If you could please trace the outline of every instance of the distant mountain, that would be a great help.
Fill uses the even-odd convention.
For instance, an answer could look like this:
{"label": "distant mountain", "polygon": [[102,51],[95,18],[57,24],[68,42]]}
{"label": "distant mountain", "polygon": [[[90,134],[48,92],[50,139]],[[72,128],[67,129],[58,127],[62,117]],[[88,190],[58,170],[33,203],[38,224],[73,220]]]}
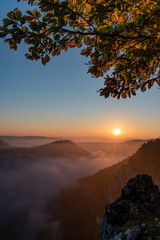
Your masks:
{"label": "distant mountain", "polygon": [[137,150],[137,147],[140,147],[142,144],[147,142],[147,140],[139,139],[135,139],[131,140],[122,142],[108,142],[110,143],[104,142],[83,142],[77,143],[77,144],[85,149],[86,149],[91,152],[93,151],[100,150],[107,151],[112,149],[116,150],[120,150],[123,152],[127,150],[131,150],[133,149]]}
{"label": "distant mountain", "polygon": [[34,153],[38,153],[42,156],[55,157],[59,157],[66,158],[74,156],[85,157],[91,157],[91,154],[89,153],[85,150],[81,148],[77,145],[71,141],[69,140],[59,140],[61,141],[56,141],[48,144],[33,148],[32,151],[34,151]]}
{"label": "distant mountain", "polygon": [[12,146],[17,147],[29,147],[41,145],[49,143],[53,141],[55,141],[59,139],[54,137],[37,136],[0,136],[0,139],[8,143]]}
{"label": "distant mountain", "polygon": [[60,158],[65,158],[80,157],[91,158],[91,154],[81,148],[74,143],[68,140],[63,140],[59,141],[56,141],[48,144],[30,148],[22,148],[4,149],[0,150],[0,164],[1,164],[5,161],[9,161],[28,160],[35,160],[45,158],[53,158],[51,159]]}
{"label": "distant mountain", "polygon": [[39,136],[0,136],[0,138],[5,139],[31,139],[29,140],[36,139],[58,139],[53,137]]}
{"label": "distant mountain", "polygon": [[[35,240],[36,235],[45,223],[46,219],[52,218],[51,214],[47,212],[47,208],[50,202],[55,200],[58,196],[59,193],[62,188],[72,183],[79,178],[87,175],[96,171],[97,167],[91,165],[94,161],[92,155],[78,146],[74,143],[68,140],[62,140],[39,146],[38,147],[26,148],[0,149],[0,154],[0,229],[0,239],[7,240]],[[52,239],[59,240],[55,235],[52,235]]]}
{"label": "distant mountain", "polygon": [[0,150],[3,149],[7,149],[12,148],[9,144],[4,142],[1,140],[0,141]]}
{"label": "distant mountain", "polygon": [[135,139],[123,142],[103,143],[105,142],[86,142],[78,143],[78,145],[84,149],[85,149],[91,153],[93,153],[97,156],[102,155],[105,157],[114,159],[116,160],[112,163],[117,163],[117,158],[119,161],[121,160],[136,152],[137,150],[142,144],[147,142],[147,140]]}
{"label": "distant mountain", "polygon": [[[160,186],[160,139],[155,140],[144,143],[136,153],[115,165],[101,170],[92,176],[87,177],[79,180],[74,184],[62,192],[57,202],[56,212],[52,208],[52,203],[50,206],[50,211],[53,211],[53,218],[61,224],[62,228],[63,235],[62,240],[99,240],[99,235],[100,227],[104,213],[105,206],[110,203],[114,201],[120,194],[121,189],[127,182],[131,177],[134,177],[138,174],[147,174],[153,177],[153,182]],[[47,229],[42,229],[43,235]],[[38,238],[35,240],[44,239],[42,238]],[[49,236],[47,239],[50,240]]]}

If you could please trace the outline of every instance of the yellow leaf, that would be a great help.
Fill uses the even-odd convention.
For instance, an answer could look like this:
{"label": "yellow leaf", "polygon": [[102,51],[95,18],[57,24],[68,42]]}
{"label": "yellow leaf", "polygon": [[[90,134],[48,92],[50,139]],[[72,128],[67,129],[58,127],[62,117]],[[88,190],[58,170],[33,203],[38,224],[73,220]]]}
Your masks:
{"label": "yellow leaf", "polygon": [[80,18],[80,21],[83,25],[88,26],[88,24],[86,20],[82,18]]}

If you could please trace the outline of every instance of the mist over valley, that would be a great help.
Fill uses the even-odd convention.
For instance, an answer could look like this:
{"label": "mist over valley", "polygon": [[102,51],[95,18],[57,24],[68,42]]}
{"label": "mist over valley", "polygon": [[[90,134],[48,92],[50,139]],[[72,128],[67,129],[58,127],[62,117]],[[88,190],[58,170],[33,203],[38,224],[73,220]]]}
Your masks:
{"label": "mist over valley", "polygon": [[[0,233],[4,240],[21,240],[36,239],[40,232],[45,228],[45,235],[48,228],[48,239],[63,239],[61,223],[57,217],[57,213],[53,213],[57,207],[57,200],[62,189],[72,184],[79,179],[93,174],[102,169],[112,165],[122,159],[123,156],[127,157],[141,145],[144,141],[137,141],[122,143],[106,144],[108,143],[82,143],[76,144],[68,140],[62,140],[51,142],[47,144],[39,146],[35,146],[43,139],[35,138],[27,138],[26,140],[35,140],[34,147],[14,147],[2,141],[1,140],[0,161],[0,189],[1,193],[0,204],[1,211],[0,222]],[[22,145],[26,144],[23,138],[22,141]],[[52,204],[52,211],[48,210]]]}

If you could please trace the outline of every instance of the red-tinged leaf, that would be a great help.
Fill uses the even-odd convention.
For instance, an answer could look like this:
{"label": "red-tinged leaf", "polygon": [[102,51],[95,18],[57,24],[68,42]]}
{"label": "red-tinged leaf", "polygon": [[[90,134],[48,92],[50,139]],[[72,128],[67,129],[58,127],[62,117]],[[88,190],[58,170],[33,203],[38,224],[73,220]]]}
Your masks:
{"label": "red-tinged leaf", "polygon": [[160,86],[160,79],[159,79],[156,81],[159,86]]}
{"label": "red-tinged leaf", "polygon": [[18,11],[18,8],[15,8],[13,11],[14,13]]}
{"label": "red-tinged leaf", "polygon": [[117,97],[118,101],[120,98],[120,94],[118,94]]}
{"label": "red-tinged leaf", "polygon": [[136,95],[136,91],[133,89],[131,89],[131,93],[134,97]]}
{"label": "red-tinged leaf", "polygon": [[26,53],[25,55],[27,58],[31,56],[29,53]]}
{"label": "red-tinged leaf", "polygon": [[122,98],[125,98],[123,99],[127,98],[127,94],[124,90],[121,94]]}
{"label": "red-tinged leaf", "polygon": [[34,19],[30,20],[30,22],[36,22],[36,18],[32,18]]}
{"label": "red-tinged leaf", "polygon": [[151,87],[151,83],[149,81],[148,86],[149,90]]}
{"label": "red-tinged leaf", "polygon": [[104,85],[106,85],[107,86],[109,82],[110,81],[105,81]]}

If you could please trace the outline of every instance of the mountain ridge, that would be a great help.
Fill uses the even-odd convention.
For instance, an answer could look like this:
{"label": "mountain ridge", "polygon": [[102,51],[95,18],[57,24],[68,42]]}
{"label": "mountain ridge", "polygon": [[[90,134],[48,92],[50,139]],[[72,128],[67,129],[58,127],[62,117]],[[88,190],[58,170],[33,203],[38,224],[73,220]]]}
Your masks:
{"label": "mountain ridge", "polygon": [[25,159],[32,160],[40,158],[71,158],[76,156],[78,157],[91,158],[92,156],[90,153],[85,150],[84,150],[71,141],[69,140],[60,140],[62,141],[57,141],[39,146],[28,148],[24,148],[18,147],[20,148],[2,149],[0,151],[0,158],[1,162],[3,161],[14,160]]}
{"label": "mountain ridge", "polygon": [[11,146],[7,143],[6,143],[0,139],[0,150],[3,149],[9,149],[13,147]]}
{"label": "mountain ridge", "polygon": [[[136,153],[111,167],[103,169],[99,171],[95,174],[79,180],[75,184],[71,186],[67,189],[63,190],[59,199],[57,203],[57,219],[61,222],[64,233],[63,239],[68,240],[75,240],[73,239],[82,240],[95,240],[99,239],[99,231],[101,222],[103,217],[105,205],[110,203],[114,201],[120,194],[121,189],[127,182],[131,177],[134,177],[138,174],[150,174],[153,178],[153,182],[160,186],[160,179],[159,175],[160,169],[160,139],[150,141],[146,144],[142,145],[140,149]],[[152,154],[147,154],[147,149]],[[72,212],[76,211],[76,215]],[[72,230],[74,225],[74,231]]]}

